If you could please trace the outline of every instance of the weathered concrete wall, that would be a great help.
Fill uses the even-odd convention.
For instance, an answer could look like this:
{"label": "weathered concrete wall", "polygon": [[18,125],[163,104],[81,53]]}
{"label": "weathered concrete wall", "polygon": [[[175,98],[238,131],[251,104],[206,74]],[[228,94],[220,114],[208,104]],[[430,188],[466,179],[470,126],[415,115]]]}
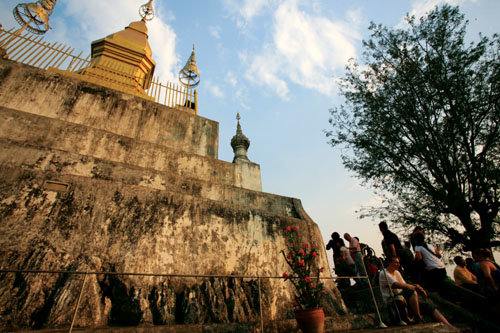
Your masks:
{"label": "weathered concrete wall", "polygon": [[220,183],[205,181],[198,178],[181,177],[177,174],[168,172],[161,172],[157,170],[135,167],[128,164],[114,162],[83,155],[47,148],[40,149],[40,147],[29,145],[24,142],[13,141],[0,137],[0,168],[17,168],[42,171],[49,171],[55,181],[62,175],[69,175],[115,181],[128,185],[138,185],[150,189],[163,190],[225,203],[244,207],[248,209],[257,209],[270,212],[274,214],[299,218],[298,214],[295,210],[294,199],[276,195],[248,190],[239,187],[229,186]]}
{"label": "weathered concrete wall", "polygon": [[[175,274],[225,274],[279,276],[287,269],[279,251],[285,248],[284,228],[289,224],[298,225],[304,240],[318,240],[320,236],[316,225],[305,219],[298,200],[292,200],[298,218],[276,215],[272,212],[233,205],[165,191],[152,190],[139,186],[125,185],[114,181],[62,175],[48,171],[38,171],[28,168],[8,168],[3,166],[0,175],[0,229],[1,267],[15,269],[80,270]],[[257,318],[258,312],[256,281],[225,280],[211,279],[206,280],[117,276],[92,276],[88,281],[78,322],[79,326],[161,324],[176,321],[181,323],[243,321],[251,321]],[[18,325],[26,327],[53,327],[69,325],[82,277],[63,275],[47,275],[2,274],[0,281],[0,308],[3,314],[4,329]],[[263,298],[266,320],[284,318],[291,309],[293,288],[280,280],[263,281]],[[46,190],[43,185],[50,178],[71,185],[66,193]],[[327,266],[325,250],[320,252],[320,264]],[[336,290],[330,284],[330,292],[336,297]]]}
{"label": "weathered concrete wall", "polygon": [[[92,271],[98,272],[265,276],[280,276],[286,268],[280,251],[286,247],[285,226],[296,225],[301,229],[301,242],[323,243],[318,227],[305,213],[299,200],[245,189],[260,185],[260,167],[252,163],[243,166],[216,160],[217,152],[217,123],[110,90],[9,62],[0,61],[0,265],[1,269]],[[76,326],[92,327],[111,325],[159,325],[176,323],[249,322],[257,320],[262,304],[265,321],[289,317],[292,309],[293,286],[278,279],[262,280],[262,303],[258,296],[257,279],[147,277],[124,275],[95,274],[88,277]],[[1,273],[0,278],[0,330],[69,326],[83,277],[67,274],[37,274]],[[337,316],[345,310],[333,283],[327,283],[330,294],[324,304],[328,315]],[[328,267],[326,252],[321,248],[318,265]]]}
{"label": "weathered concrete wall", "polygon": [[246,161],[238,160],[234,162],[235,166],[235,181],[234,185],[253,190],[258,191],[262,191],[261,175],[260,170],[260,165]]}
{"label": "weathered concrete wall", "polygon": [[200,179],[216,183],[238,186],[258,191],[262,190],[260,179],[260,166],[252,164],[253,169],[242,172],[235,164],[187,152],[175,150],[168,147],[132,139],[128,137],[89,127],[37,115],[4,108],[0,106],[0,138],[5,138],[35,147],[51,148],[64,151],[73,152],[83,155],[116,162],[124,163],[134,166],[168,172],[180,176]]}
{"label": "weathered concrete wall", "polygon": [[217,158],[218,150],[218,123],[214,121],[185,112],[174,109],[140,98],[69,77],[58,74],[53,74],[28,66],[3,60],[0,63],[0,105],[4,107],[83,125],[117,134],[137,140],[148,142],[199,155]]}

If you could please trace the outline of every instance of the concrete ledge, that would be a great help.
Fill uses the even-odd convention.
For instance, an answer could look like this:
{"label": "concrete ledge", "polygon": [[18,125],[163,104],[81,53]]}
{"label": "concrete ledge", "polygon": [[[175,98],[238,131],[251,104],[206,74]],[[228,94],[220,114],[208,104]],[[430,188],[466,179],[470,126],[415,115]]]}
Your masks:
{"label": "concrete ledge", "polygon": [[137,97],[114,90],[66,76],[52,73],[29,66],[6,60],[0,59],[0,105],[9,108],[91,127],[135,139],[171,148],[214,158],[218,158],[218,123],[214,121]]}
{"label": "concrete ledge", "polygon": [[20,111],[0,107],[0,137],[29,146],[54,149],[111,161],[155,170],[160,172],[165,171],[179,176],[195,178],[205,181],[247,188],[253,190],[261,191],[260,174],[260,169],[255,163],[259,180],[243,182],[241,172],[235,164],[187,152],[178,151],[164,146],[142,141],[135,140],[116,134],[82,125]]}

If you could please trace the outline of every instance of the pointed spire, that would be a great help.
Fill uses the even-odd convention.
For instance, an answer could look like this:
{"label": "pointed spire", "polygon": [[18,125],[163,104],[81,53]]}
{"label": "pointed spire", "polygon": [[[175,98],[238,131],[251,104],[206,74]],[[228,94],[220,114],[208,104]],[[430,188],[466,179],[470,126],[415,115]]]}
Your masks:
{"label": "pointed spire", "polygon": [[247,151],[250,145],[250,140],[243,134],[240,123],[241,116],[238,112],[236,117],[237,121],[237,126],[236,135],[232,137],[231,144],[232,148],[235,155],[232,163],[239,161],[249,161],[247,155]]}
{"label": "pointed spire", "polygon": [[200,75],[197,68],[195,53],[195,48],[193,44],[193,50],[186,64],[183,68],[179,73],[179,80],[182,85],[188,87],[188,89],[196,87],[200,81]]}
{"label": "pointed spire", "polygon": [[153,3],[152,5],[153,0],[150,0],[149,2],[141,6],[139,10],[139,13],[143,22],[149,21],[153,19],[154,18],[154,14]]}

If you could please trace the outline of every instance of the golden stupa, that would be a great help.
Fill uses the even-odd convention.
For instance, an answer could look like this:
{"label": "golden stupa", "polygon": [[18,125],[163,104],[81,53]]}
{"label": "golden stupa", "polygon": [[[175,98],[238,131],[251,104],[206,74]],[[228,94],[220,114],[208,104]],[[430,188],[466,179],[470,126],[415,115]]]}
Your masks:
{"label": "golden stupa", "polygon": [[80,79],[138,96],[148,99],[154,100],[144,92],[151,84],[156,64],[152,57],[152,51],[148,41],[148,30],[145,21],[153,19],[153,13],[152,0],[149,2],[141,7],[140,11],[142,19],[138,21],[130,23],[125,29],[98,40],[91,42],[91,56],[90,65],[75,73],[66,72],[63,74],[74,76]]}

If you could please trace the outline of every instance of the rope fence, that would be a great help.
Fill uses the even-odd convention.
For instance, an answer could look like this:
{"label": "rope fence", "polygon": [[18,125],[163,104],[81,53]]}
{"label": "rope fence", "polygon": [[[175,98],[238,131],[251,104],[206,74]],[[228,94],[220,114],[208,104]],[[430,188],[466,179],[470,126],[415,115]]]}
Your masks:
{"label": "rope fence", "polygon": [[[284,276],[270,276],[248,275],[234,275],[212,274],[176,274],[154,273],[121,272],[105,271],[80,271],[58,270],[34,270],[12,269],[0,269],[0,273],[38,274],[64,274],[79,275],[83,276],[78,298],[75,307],[70,328],[67,332],[72,332],[77,318],[81,299],[83,294],[88,275],[130,276],[145,277],[176,278],[202,278],[235,279],[240,279],[257,280],[259,303],[259,312],[260,332],[264,332],[264,324],[262,312],[262,290],[261,281],[265,279],[284,279]],[[376,314],[379,322],[377,327],[381,328],[388,327],[383,323],[377,302],[369,276],[345,276],[319,277],[320,280],[328,280],[357,279],[367,279],[372,300],[376,310]],[[312,279],[317,279],[317,277],[312,277]]]}

